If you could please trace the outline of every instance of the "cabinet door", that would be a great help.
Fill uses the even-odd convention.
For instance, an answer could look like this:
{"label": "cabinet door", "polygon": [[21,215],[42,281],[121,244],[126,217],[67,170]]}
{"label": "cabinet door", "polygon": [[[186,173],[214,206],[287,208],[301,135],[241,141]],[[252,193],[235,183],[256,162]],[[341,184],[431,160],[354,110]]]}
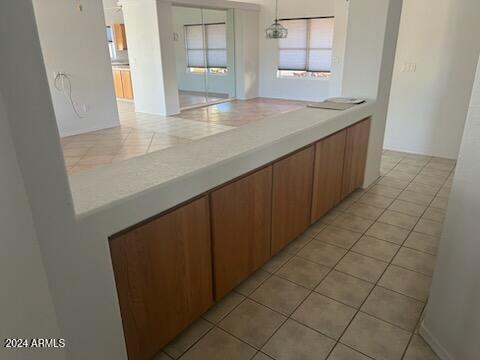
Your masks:
{"label": "cabinet door", "polygon": [[123,90],[123,97],[126,99],[133,99],[133,93],[131,79],[131,74],[129,70],[121,70],[121,74]]}
{"label": "cabinet door", "polygon": [[123,98],[124,96],[122,81],[121,71],[119,70],[113,70],[113,76],[114,84],[115,94],[117,98]]}
{"label": "cabinet door", "polygon": [[149,359],[213,304],[209,213],[208,198],[203,197],[122,235],[110,239],[110,247],[129,359]]}
{"label": "cabinet door", "polygon": [[270,256],[271,220],[271,202],[272,168],[270,166],[232,183],[211,193],[211,206],[213,237],[213,250],[215,293],[215,299],[220,299],[268,260]]}
{"label": "cabinet door", "polygon": [[273,165],[272,235],[272,255],[278,252],[291,241],[304,232],[310,224],[310,217],[312,194],[313,168],[314,162],[314,145],[308,148],[298,152],[284,159],[277,162]]}
{"label": "cabinet door", "polygon": [[319,220],[325,214],[342,200],[342,179],[344,163],[346,136],[346,130],[343,130],[318,142],[315,146],[315,157],[314,180],[312,202],[311,224]]}
{"label": "cabinet door", "polygon": [[127,50],[127,45],[125,28],[124,24],[114,24],[113,27],[115,42],[116,49],[121,51],[126,50]]}
{"label": "cabinet door", "polygon": [[366,119],[362,121],[348,128],[347,127],[344,169],[342,194],[342,198],[344,198],[363,185],[367,157],[370,127],[370,119]]}

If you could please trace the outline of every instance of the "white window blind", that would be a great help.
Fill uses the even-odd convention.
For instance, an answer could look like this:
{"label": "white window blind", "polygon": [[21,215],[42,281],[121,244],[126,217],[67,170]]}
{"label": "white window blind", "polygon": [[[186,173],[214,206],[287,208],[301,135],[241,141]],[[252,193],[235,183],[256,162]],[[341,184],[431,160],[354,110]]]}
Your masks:
{"label": "white window blind", "polygon": [[217,24],[191,25],[185,25],[187,60],[187,67],[208,68],[227,68],[226,23],[219,23]]}
{"label": "white window blind", "polygon": [[288,34],[287,38],[279,40],[279,70],[286,71],[331,72],[334,22],[334,18],[313,18],[311,19],[302,19],[284,20],[280,22],[288,29]]}
{"label": "white window blind", "polygon": [[187,54],[188,64],[189,67],[205,67],[205,49],[204,44],[203,25],[190,25],[185,27],[186,39]]}

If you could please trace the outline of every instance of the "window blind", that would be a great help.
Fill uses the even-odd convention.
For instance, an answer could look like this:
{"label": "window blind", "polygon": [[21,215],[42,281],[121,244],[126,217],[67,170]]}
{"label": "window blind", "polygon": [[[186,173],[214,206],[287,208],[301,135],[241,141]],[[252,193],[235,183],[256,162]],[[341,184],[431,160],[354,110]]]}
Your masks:
{"label": "window blind", "polygon": [[308,70],[311,71],[331,71],[333,41],[334,23],[334,18],[328,18],[326,19],[310,19],[310,27],[309,48],[308,55],[309,53]]}
{"label": "window blind", "polygon": [[187,60],[187,67],[210,68],[227,68],[226,23],[220,23],[218,24],[190,25],[185,25]]}
{"label": "window blind", "polygon": [[226,32],[226,24],[209,24],[205,25],[206,32],[207,46],[207,60],[209,68],[213,67],[220,68],[226,68],[227,64],[227,55]]}
{"label": "window blind", "polygon": [[282,23],[289,31],[287,38],[279,40],[279,70],[296,71],[325,72],[330,72],[331,70],[333,39],[334,18],[313,18],[311,19],[305,19],[283,20]]}
{"label": "window blind", "polygon": [[189,67],[205,67],[205,53],[204,44],[203,25],[190,25],[185,27],[186,31],[187,62]]}
{"label": "window blind", "polygon": [[308,39],[308,24],[307,20],[290,20],[288,21],[282,21],[282,25],[286,26],[288,30],[288,34],[287,38],[279,40],[280,54],[280,58],[279,69],[284,70],[305,70],[307,66],[307,53],[306,51]]}

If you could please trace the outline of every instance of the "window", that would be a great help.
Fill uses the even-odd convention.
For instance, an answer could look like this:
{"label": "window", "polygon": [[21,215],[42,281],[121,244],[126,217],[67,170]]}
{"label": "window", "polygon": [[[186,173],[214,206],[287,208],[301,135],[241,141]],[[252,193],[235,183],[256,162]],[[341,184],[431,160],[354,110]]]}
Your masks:
{"label": "window", "polygon": [[191,25],[186,25],[185,29],[187,64],[187,71],[195,73],[200,73],[208,70],[211,73],[221,74],[227,72],[227,56],[226,33],[226,23],[213,23],[215,24]]}
{"label": "window", "polygon": [[106,27],[107,41],[110,57],[112,60],[116,58],[116,52],[113,40],[113,31],[110,25]]}
{"label": "window", "polygon": [[334,17],[322,18],[300,19],[282,20],[281,22],[289,31],[287,38],[279,40],[279,60],[278,75],[289,77],[327,77],[331,74],[334,21]]}

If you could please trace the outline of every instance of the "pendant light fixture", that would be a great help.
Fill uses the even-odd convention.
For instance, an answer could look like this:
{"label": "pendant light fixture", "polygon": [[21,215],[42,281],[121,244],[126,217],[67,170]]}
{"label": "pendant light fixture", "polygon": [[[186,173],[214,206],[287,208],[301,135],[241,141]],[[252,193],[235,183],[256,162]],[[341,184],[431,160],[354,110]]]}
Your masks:
{"label": "pendant light fixture", "polygon": [[275,16],[275,20],[273,24],[268,27],[265,32],[266,36],[266,38],[271,39],[280,39],[287,38],[288,34],[288,30],[282,25],[279,23],[278,16],[278,0],[276,0]]}

